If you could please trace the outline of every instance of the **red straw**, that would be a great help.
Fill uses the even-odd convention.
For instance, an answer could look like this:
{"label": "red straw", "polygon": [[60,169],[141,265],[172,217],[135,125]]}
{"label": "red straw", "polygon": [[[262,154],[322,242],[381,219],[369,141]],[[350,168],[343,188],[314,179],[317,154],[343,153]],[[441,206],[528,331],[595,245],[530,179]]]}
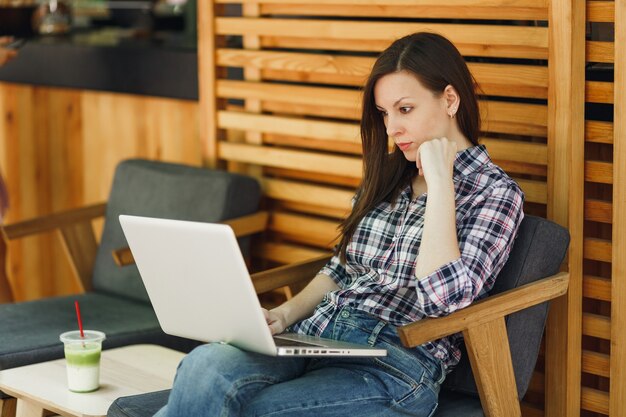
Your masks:
{"label": "red straw", "polygon": [[78,300],[75,300],[75,308],[77,316],[78,322],[81,338],[84,338],[83,327],[82,322],[79,305]]}

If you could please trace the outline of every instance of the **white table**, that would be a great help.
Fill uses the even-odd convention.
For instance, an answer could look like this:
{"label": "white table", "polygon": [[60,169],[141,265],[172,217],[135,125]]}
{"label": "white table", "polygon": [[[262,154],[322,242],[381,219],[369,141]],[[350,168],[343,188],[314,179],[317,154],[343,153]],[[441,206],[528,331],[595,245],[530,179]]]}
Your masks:
{"label": "white table", "polygon": [[102,351],[100,378],[100,389],[90,393],[73,393],[67,389],[66,370],[65,359],[51,361],[0,371],[0,390],[17,398],[17,417],[43,417],[45,410],[69,417],[94,417],[106,416],[107,411],[112,402],[119,397],[144,393],[171,388],[176,369],[184,354],[180,352],[155,345],[134,345],[125,347]]}

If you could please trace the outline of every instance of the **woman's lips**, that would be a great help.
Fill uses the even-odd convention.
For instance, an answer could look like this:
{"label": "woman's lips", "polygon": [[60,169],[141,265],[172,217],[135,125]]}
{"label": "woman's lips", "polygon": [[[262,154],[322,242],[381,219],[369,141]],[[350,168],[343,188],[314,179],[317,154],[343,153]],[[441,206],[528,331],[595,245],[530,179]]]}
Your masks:
{"label": "woman's lips", "polygon": [[397,143],[398,148],[402,151],[405,151],[411,146],[411,142],[407,142],[405,143]]}

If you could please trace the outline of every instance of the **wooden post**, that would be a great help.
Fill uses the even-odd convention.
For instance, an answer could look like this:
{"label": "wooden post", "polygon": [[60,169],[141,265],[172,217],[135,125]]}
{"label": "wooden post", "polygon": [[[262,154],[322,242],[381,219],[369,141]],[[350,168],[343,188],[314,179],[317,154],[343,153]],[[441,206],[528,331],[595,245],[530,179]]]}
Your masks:
{"label": "wooden post", "polygon": [[569,292],[552,303],[546,331],[546,370],[545,417],[580,416],[582,319],[583,238],[584,202],[584,136],[585,36],[585,0],[551,0],[549,18],[550,38],[549,49],[548,140],[548,217],[569,229],[571,237],[567,265],[570,275]]}
{"label": "wooden post", "polygon": [[215,16],[214,7],[214,0],[198,0],[197,4],[198,48],[198,70],[199,92],[199,122],[200,138],[203,156],[203,165],[216,168],[218,160],[217,150],[218,140],[217,134],[216,83],[216,74],[217,68],[215,56],[214,20]]}
{"label": "wooden post", "polygon": [[613,203],[612,230],[611,329],[610,373],[610,388],[609,411],[610,416],[621,416],[626,414],[626,305],[626,258],[626,217],[624,213],[626,209],[626,123],[623,118],[626,107],[626,52],[626,0],[615,0],[615,28],[614,49],[615,53],[614,64],[614,115],[613,168]]}

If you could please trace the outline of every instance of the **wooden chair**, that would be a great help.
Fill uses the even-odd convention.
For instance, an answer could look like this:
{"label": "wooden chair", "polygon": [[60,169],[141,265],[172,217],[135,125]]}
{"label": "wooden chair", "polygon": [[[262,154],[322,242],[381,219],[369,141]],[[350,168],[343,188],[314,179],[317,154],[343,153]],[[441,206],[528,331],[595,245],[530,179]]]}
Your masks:
{"label": "wooden chair", "polygon": [[[506,265],[498,277],[490,296],[446,317],[421,320],[398,329],[403,344],[409,348],[449,335],[462,332],[468,353],[456,369],[449,374],[440,394],[440,405],[434,417],[521,417],[520,400],[526,391],[538,354],[548,308],[548,301],[567,293],[569,275],[565,272],[557,273],[569,243],[569,234],[565,229],[547,220],[528,215],[521,225],[519,234]],[[263,293],[287,285],[300,284],[312,279],[331,256],[323,256],[307,261],[296,263],[254,274],[253,281],[257,293]],[[131,410],[134,417],[151,416],[167,402],[169,390],[142,395],[120,398],[109,408],[108,417],[127,417],[127,410]]]}
{"label": "wooden chair", "polygon": [[[251,177],[207,169],[147,160],[127,160],[118,164],[108,202],[1,227],[0,258],[4,256],[7,243],[15,239],[46,232],[56,232],[62,241],[74,272],[80,279],[85,290],[84,294],[47,298],[28,302],[0,304],[0,334],[14,337],[0,337],[0,370],[63,357],[63,348],[58,338],[60,333],[77,327],[73,301],[79,299],[85,327],[104,331],[107,336],[103,349],[138,343],[155,343],[187,352],[199,342],[167,336],[161,330],[142,283],[136,266],[131,264],[132,260],[118,220],[119,214],[130,214],[186,220],[229,223],[234,229],[244,253],[249,253],[249,235],[266,229],[267,214],[258,211],[261,192],[259,183]],[[0,392],[0,417],[14,415],[14,401]],[[92,220],[105,216],[104,229],[99,244],[93,231]],[[0,278],[6,273],[3,268]]]}

